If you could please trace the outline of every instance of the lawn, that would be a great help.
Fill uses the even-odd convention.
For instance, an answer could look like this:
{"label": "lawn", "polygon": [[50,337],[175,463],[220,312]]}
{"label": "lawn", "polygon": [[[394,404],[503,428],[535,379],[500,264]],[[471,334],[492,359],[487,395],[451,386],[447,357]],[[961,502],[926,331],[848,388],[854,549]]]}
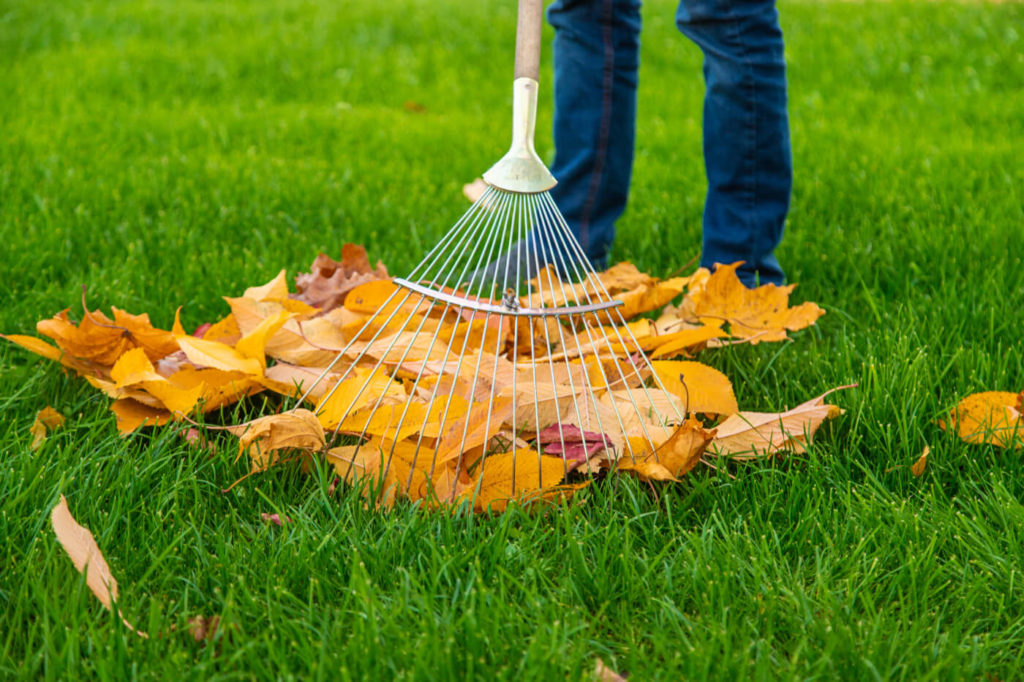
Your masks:
{"label": "lawn", "polygon": [[[637,680],[818,678],[885,679],[1019,678],[1024,661],[1024,466],[1021,452],[964,444],[934,424],[961,397],[978,390],[1024,390],[1024,4],[783,0],[796,174],[793,209],[779,254],[800,299],[817,301],[829,314],[790,343],[721,348],[699,356],[732,377],[741,407],[775,412],[842,384],[860,384],[834,397],[847,413],[824,428],[806,455],[694,474],[656,493],[628,479],[594,486],[575,504],[551,512],[448,517],[402,506],[387,514],[369,510],[350,492],[327,493],[333,473],[282,467],[220,492],[247,470],[228,447],[201,450],[166,429],[119,438],[105,396],[9,343],[0,345],[0,566],[0,678],[588,679],[597,658]],[[228,312],[222,299],[355,241],[402,275],[467,208],[460,186],[487,169],[508,145],[514,2],[390,2],[140,0],[100,2],[8,0],[0,10],[0,332],[33,333],[35,322],[69,306],[79,316],[83,285],[90,306],[145,312],[166,329],[179,305],[190,328]],[[664,276],[697,254],[703,193],[700,53],[676,31],[669,0],[646,1],[635,186],[612,258]],[[79,521],[92,529],[120,583],[123,611],[152,638],[139,640],[96,602],[52,535],[48,512],[63,492]],[[46,404],[69,417],[37,453],[29,450],[31,422]],[[538,149],[550,159],[550,49],[545,50]],[[186,633],[189,618],[220,614],[218,639],[198,644]],[[909,471],[927,443],[933,450],[923,477]],[[288,514],[295,522],[279,528],[261,521],[261,512]]]}

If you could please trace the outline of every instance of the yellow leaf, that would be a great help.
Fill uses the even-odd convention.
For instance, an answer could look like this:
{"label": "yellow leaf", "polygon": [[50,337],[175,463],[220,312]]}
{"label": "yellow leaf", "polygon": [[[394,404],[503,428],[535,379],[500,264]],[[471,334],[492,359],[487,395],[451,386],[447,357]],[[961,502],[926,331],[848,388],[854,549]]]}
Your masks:
{"label": "yellow leaf", "polygon": [[729,265],[719,265],[700,289],[691,294],[694,315],[704,322],[710,324],[728,322],[732,337],[748,339],[753,344],[763,341],[777,341],[785,339],[787,330],[794,331],[810,326],[825,312],[814,303],[808,302],[790,309],[789,296],[796,285],[780,286],[769,284],[752,289],[745,287],[736,274],[736,269],[743,263],[739,262]]}
{"label": "yellow leaf", "polygon": [[278,457],[270,455],[278,450],[295,449],[307,452],[322,449],[325,444],[325,433],[315,414],[308,410],[299,408],[292,411],[263,417],[240,425],[228,427],[227,430],[239,438],[239,458],[249,449],[253,471],[264,470],[278,461]]}
{"label": "yellow leaf", "polygon": [[379,402],[383,405],[389,405],[398,402],[405,402],[406,396],[401,384],[393,380],[383,368],[371,370],[363,368],[355,368],[344,381],[326,391],[322,398],[318,398],[315,411],[322,425],[326,428],[333,428],[344,419],[365,407]]}
{"label": "yellow leaf", "polygon": [[30,447],[33,451],[38,449],[46,439],[48,433],[60,427],[65,421],[64,417],[52,407],[48,406],[38,412],[30,431],[33,437]]}
{"label": "yellow leaf", "polygon": [[[59,502],[51,511],[51,521],[53,529],[58,540],[79,572],[84,574],[89,588],[106,609],[111,610],[113,603],[118,601],[118,585],[93,536],[88,529],[78,524],[70,512],[65,497],[61,495]],[[147,634],[138,630],[130,623],[122,617],[125,626],[143,638],[148,638]]]}
{"label": "yellow leaf", "polygon": [[111,370],[111,376],[117,389],[130,388],[144,391],[158,399],[163,406],[173,413],[179,412],[185,414],[192,410],[203,394],[202,386],[183,387],[156,373],[143,348],[135,348],[122,355]]}
{"label": "yellow leaf", "polygon": [[924,473],[927,463],[927,459],[930,452],[930,448],[927,444],[922,453],[912,466],[912,474],[917,477],[920,477]]}
{"label": "yellow leaf", "polygon": [[651,344],[653,351],[650,357],[655,358],[670,357],[698,349],[706,345],[707,341],[716,338],[723,338],[729,336],[718,325],[706,324],[695,328],[687,329],[660,336],[654,337]]}
{"label": "yellow leaf", "polygon": [[246,357],[233,348],[222,343],[188,336],[176,336],[177,342],[190,362],[198,367],[208,367],[228,371],[237,371],[252,376],[262,376],[263,368],[260,362],[254,359]]}
{"label": "yellow leaf", "polygon": [[561,458],[539,454],[535,450],[524,448],[513,452],[489,455],[482,461],[479,472],[467,489],[465,495],[470,495],[480,487],[473,500],[474,508],[478,511],[503,511],[511,500],[527,503],[538,499],[544,490],[558,486],[564,477],[565,465]]}
{"label": "yellow leaf", "polygon": [[117,400],[110,406],[116,417],[116,425],[119,432],[123,435],[130,434],[143,425],[153,426],[163,425],[173,420],[171,413],[164,409],[148,406],[132,398],[122,398]]}
{"label": "yellow leaf", "polygon": [[275,278],[266,284],[261,286],[247,288],[242,296],[257,301],[276,300],[287,299],[289,295],[286,277],[286,270],[282,269]]}
{"label": "yellow leaf", "polygon": [[688,361],[656,361],[651,363],[654,370],[665,389],[679,398],[689,413],[701,413],[721,415],[729,415],[738,412],[738,407],[731,383],[726,375],[718,370],[698,362]]}
{"label": "yellow leaf", "polygon": [[283,310],[266,318],[236,343],[235,350],[244,357],[255,360],[259,363],[261,371],[266,369],[266,347],[268,338],[274,335],[294,314]]}
{"label": "yellow leaf", "polygon": [[939,424],[944,430],[953,429],[965,442],[990,444],[1005,448],[1020,448],[1024,443],[1024,420],[1022,420],[1022,394],[1009,392],[993,391],[974,394],[963,399],[950,413],[951,426],[940,419]]}

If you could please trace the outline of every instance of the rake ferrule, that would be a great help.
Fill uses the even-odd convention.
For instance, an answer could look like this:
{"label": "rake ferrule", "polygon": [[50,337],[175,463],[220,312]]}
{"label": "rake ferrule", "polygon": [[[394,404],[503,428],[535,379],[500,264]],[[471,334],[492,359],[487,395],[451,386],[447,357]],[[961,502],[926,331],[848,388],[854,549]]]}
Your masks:
{"label": "rake ferrule", "polygon": [[536,194],[549,190],[558,183],[534,150],[534,141],[538,92],[538,83],[534,78],[521,77],[514,80],[513,87],[513,133],[511,147],[504,157],[482,176],[490,186],[512,192]]}

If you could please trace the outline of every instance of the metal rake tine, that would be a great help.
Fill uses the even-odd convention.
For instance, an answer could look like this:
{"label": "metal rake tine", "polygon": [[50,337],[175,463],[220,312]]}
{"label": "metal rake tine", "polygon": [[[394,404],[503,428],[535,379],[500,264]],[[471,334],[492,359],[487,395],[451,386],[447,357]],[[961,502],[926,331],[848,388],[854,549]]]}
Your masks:
{"label": "metal rake tine", "polygon": [[[548,197],[548,211],[554,214],[556,224],[562,236],[563,242],[567,242],[568,246],[582,256],[582,249],[572,234],[553,201]],[[621,345],[627,346],[619,330],[621,326],[629,337],[633,347],[639,351],[640,347],[628,326],[620,311],[616,310],[615,313],[621,325],[611,324]],[[646,355],[641,352],[640,356],[655,382],[658,389],[668,393]],[[590,267],[590,272],[594,274],[594,279],[607,299],[611,298],[604,285]],[[685,416],[680,413],[677,406],[673,403],[673,410],[680,421],[684,420]],[[645,384],[640,383],[647,398],[653,405],[653,400],[650,395]],[[583,256],[583,262],[588,269],[591,265]]]}
{"label": "metal rake tine", "polygon": [[[583,327],[594,351],[598,373],[599,372],[610,393],[612,384],[604,370],[600,354],[601,348],[594,339],[587,320],[587,315],[581,315]],[[635,460],[628,434],[617,406],[615,398],[611,395],[610,400],[612,409],[630,455]],[[614,353],[610,353],[612,362],[619,374],[635,413],[639,418],[641,414],[640,409],[632,395],[625,376]],[[644,421],[640,418],[639,422],[652,451],[656,451],[656,446]],[[610,348],[609,340],[602,328],[598,325],[601,336],[605,341],[604,346]],[[562,261],[562,266],[566,267],[562,252],[558,249],[557,254]],[[590,295],[585,289],[584,294],[588,302],[591,302]],[[585,369],[587,364],[581,355],[581,359]],[[648,400],[653,407],[653,401],[648,394]],[[595,314],[595,320],[599,322],[600,318]],[[562,247],[566,246],[563,240]],[[549,212],[547,217],[551,218]]]}
{"label": "metal rake tine", "polygon": [[[406,401],[404,407],[394,430],[394,435],[384,468],[384,477],[390,469],[391,463],[399,440],[397,436],[400,432],[406,416],[412,403],[411,397]],[[406,347],[401,357],[395,364],[395,369],[391,375],[391,379],[394,380],[401,366],[404,364],[407,357],[412,348],[412,343]],[[383,392],[378,398],[371,411],[371,416],[377,413],[385,394]],[[350,409],[351,410],[359,396],[369,383],[367,381],[360,389],[352,403],[346,411],[346,415]],[[428,357],[425,357],[413,389],[418,383],[422,376]],[[425,314],[419,326],[414,334],[419,335],[429,316]],[[439,333],[440,327],[440,323],[436,330],[429,349],[428,350],[428,356]],[[484,224],[486,225],[494,220],[495,215],[503,215],[503,211],[499,210],[496,214],[492,213]],[[382,358],[382,361],[390,353],[398,337],[397,333],[395,339],[389,347]],[[369,424],[369,419],[359,436],[360,441],[366,437],[366,430]],[[412,474],[416,470],[413,468],[410,473],[410,478],[406,489],[408,490],[411,486]],[[446,284],[448,280],[453,272],[449,272],[445,277],[442,284]],[[358,453],[360,447],[364,444],[359,442],[356,447],[355,453]],[[463,266],[462,275],[464,275],[466,270],[469,266],[468,263]],[[446,303],[444,313],[448,311],[450,304]],[[474,254],[479,246],[478,241],[473,250]],[[335,436],[340,428],[340,422],[335,431]],[[445,263],[450,262],[452,254],[451,253]],[[436,301],[431,303],[431,307],[438,305]],[[429,404],[427,410],[427,417],[429,417]]]}
{"label": "metal rake tine", "polygon": [[[478,495],[483,482],[490,422],[493,408],[493,397],[488,402],[487,414],[485,418],[483,448],[481,455],[478,480],[473,495],[473,500]],[[499,330],[496,336],[495,360],[491,383],[492,391],[497,378],[498,358],[501,354],[503,337],[500,332],[503,317],[499,317]],[[457,472],[461,467],[464,454],[466,439],[468,435],[468,418],[464,427],[459,449],[460,453],[456,468]],[[517,200],[514,204],[513,215],[515,215],[517,210],[522,211],[523,195],[515,194]],[[503,279],[503,292],[508,282],[508,269],[512,259],[508,257],[505,262],[505,271]],[[492,312],[488,311],[485,316],[483,340],[486,340],[486,329]],[[509,257],[513,247],[513,232],[509,231]],[[479,374],[479,369],[483,356],[482,352],[478,359],[475,376]],[[515,374],[513,370],[513,410],[515,403],[515,392],[514,388]],[[520,259],[516,257],[518,276],[518,264]],[[515,426],[513,422],[513,435],[515,432]]]}
{"label": "metal rake tine", "polygon": [[[597,423],[598,427],[603,439],[607,432],[600,415],[599,402],[590,379],[590,373],[583,356],[583,352],[579,337],[574,326],[571,326],[570,332],[581,359],[581,366],[584,377],[583,383],[585,390],[582,394],[585,406],[588,392],[593,409],[593,413]],[[575,393],[574,391],[572,399],[577,418],[580,437],[584,452],[588,450],[587,445],[586,432]],[[546,245],[552,249],[550,262],[555,262],[555,249],[553,244],[549,244],[545,236],[544,227],[548,226],[542,214],[538,221],[541,226],[539,231],[541,235],[540,244],[543,253]],[[568,295],[565,290],[565,284],[558,278],[559,286],[564,300],[568,303]],[[551,267],[547,271],[550,285],[554,288],[554,284],[551,280]],[[560,327],[559,333],[563,341],[563,347],[567,347],[564,341],[564,335]],[[560,431],[560,436],[564,447],[564,434]],[[569,374],[570,380],[572,375],[571,368]],[[559,419],[561,419],[561,410],[559,410]],[[558,401],[556,396],[556,406]]]}
{"label": "metal rake tine", "polygon": [[[447,359],[455,341],[454,329],[441,362],[441,369],[438,374],[438,379],[435,383],[431,397],[427,404],[431,407],[435,402],[440,384],[440,380],[444,375],[447,364]],[[472,330],[473,319],[466,322],[466,331],[453,378],[453,382],[458,379]],[[490,260],[497,242],[498,230],[489,230],[487,239],[488,245],[484,248],[485,255],[476,264],[486,263]],[[415,465],[422,445],[423,431],[429,418],[429,406],[420,430],[413,456],[413,463],[410,473],[408,486],[410,486],[415,469]],[[428,478],[432,480],[436,466],[437,455],[443,433],[439,432],[438,438],[435,446]],[[447,416],[451,407],[451,398],[445,403],[444,412],[438,424],[443,425],[447,420]],[[501,211],[497,213],[501,219],[498,223],[504,222],[504,217],[508,202],[503,200]],[[468,402],[468,411],[472,408],[472,394]],[[458,314],[460,318],[465,307],[458,307]],[[486,323],[484,324],[483,338],[486,338]],[[436,340],[436,335],[431,344],[431,348]],[[460,278],[466,274],[464,268]],[[446,303],[446,311],[450,304]]]}
{"label": "metal rake tine", "polygon": [[[345,410],[341,419],[333,431],[332,438],[336,438],[344,420],[353,409],[359,398],[369,385],[370,381],[376,372],[386,360],[396,344],[400,334],[408,328],[409,322],[416,316],[420,305],[427,298],[421,293],[421,297],[415,308],[411,311],[394,336],[392,342],[376,362],[366,382],[362,385]],[[359,436],[360,441],[356,446],[346,477],[351,471],[360,448],[365,444],[361,441],[366,437],[366,430],[369,424],[369,419],[364,426]],[[389,377],[393,380],[411,349],[411,344],[406,349]],[[429,316],[429,308],[436,304],[432,301],[427,312],[423,317],[415,333],[420,333]],[[371,411],[371,416],[377,412],[384,397],[384,392],[377,399]],[[397,312],[397,308],[373,338],[371,344],[384,329]],[[341,384],[343,377],[324,398],[321,404],[327,400]],[[404,419],[405,411],[395,428],[395,437],[399,433]],[[394,450],[393,443],[384,472],[385,476],[389,467]],[[468,223],[473,227],[479,224],[478,216]],[[450,261],[454,254],[453,251],[445,261],[446,265]],[[355,368],[358,358],[352,364],[348,371]],[[493,219],[494,215],[490,214],[489,219]],[[409,404],[407,400],[406,411]]]}
{"label": "metal rake tine", "polygon": [[[479,219],[479,214],[473,209],[484,200],[483,195],[460,219],[446,234],[428,255],[413,271],[413,273],[429,260],[430,255],[453,239],[465,227],[465,233],[459,243],[463,243],[472,231]],[[302,404],[311,392],[333,369],[363,333],[373,323],[377,316],[372,315],[349,342],[338,354],[300,398],[298,405]],[[378,331],[367,343],[372,344],[387,327],[409,299],[414,292],[407,289],[403,300],[385,320]],[[337,387],[348,375],[357,363],[353,361],[350,366],[339,379],[328,395],[322,401],[327,400]],[[386,308],[401,290],[396,288],[382,305],[381,309]],[[408,319],[402,326],[408,323]]]}

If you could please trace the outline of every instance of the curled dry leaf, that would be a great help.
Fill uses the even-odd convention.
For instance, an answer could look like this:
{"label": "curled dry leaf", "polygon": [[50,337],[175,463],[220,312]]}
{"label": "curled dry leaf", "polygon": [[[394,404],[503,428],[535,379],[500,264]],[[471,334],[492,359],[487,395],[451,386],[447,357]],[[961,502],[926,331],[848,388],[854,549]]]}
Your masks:
{"label": "curled dry leaf", "polygon": [[627,678],[619,674],[609,667],[602,661],[598,659],[595,666],[594,675],[595,682],[626,682]]}
{"label": "curled dry leaf", "polygon": [[[59,502],[51,511],[51,523],[58,540],[79,572],[86,576],[86,583],[96,597],[106,609],[111,610],[113,603],[118,601],[118,585],[91,532],[76,521],[70,512],[65,496],[61,495]],[[127,619],[122,618],[125,625],[131,630],[143,638],[148,638],[147,633],[137,630]]]}
{"label": "curled dry leaf", "polygon": [[709,447],[716,454],[738,460],[753,459],[783,451],[802,453],[821,424],[826,420],[842,414],[842,410],[837,406],[824,403],[824,399],[833,392],[856,386],[852,385],[835,388],[790,410],[778,413],[740,412],[729,417],[716,426],[716,435]]}
{"label": "curled dry leaf", "polygon": [[922,453],[912,466],[911,470],[914,476],[919,477],[924,473],[927,463],[927,459],[930,453],[930,447],[926,445]]}
{"label": "curled dry leaf", "polygon": [[1004,448],[1021,448],[1024,444],[1024,420],[1021,409],[1023,393],[993,391],[973,394],[965,398],[950,412],[949,421],[940,420],[938,425],[945,430],[953,430],[964,442],[980,444],[990,444]]}
{"label": "curled dry leaf", "polygon": [[292,411],[263,417],[241,425],[228,427],[227,430],[239,438],[239,458],[248,450],[254,471],[264,470],[278,461],[278,457],[271,454],[277,451],[293,449],[308,453],[322,449],[325,444],[325,436],[323,428],[313,412],[300,408]]}
{"label": "curled dry leaf", "polygon": [[220,625],[221,618],[218,614],[211,616],[197,616],[188,620],[188,629],[196,642],[200,642],[212,640],[215,636]]}
{"label": "curled dry leaf", "polygon": [[323,253],[319,254],[312,264],[309,273],[302,273],[296,276],[297,300],[305,302],[326,312],[342,305],[349,292],[361,285],[374,280],[389,279],[388,273],[382,262],[378,261],[376,268],[371,267],[366,250],[361,246],[354,244],[344,244],[342,250],[339,262]]}
{"label": "curled dry leaf", "polygon": [[30,445],[30,449],[34,451],[40,448],[47,437],[48,433],[60,427],[65,421],[64,417],[52,407],[48,406],[38,412],[34,422],[30,429],[33,438]]}
{"label": "curled dry leaf", "polygon": [[641,438],[631,439],[631,448],[636,455],[621,458],[617,465],[619,470],[629,472],[645,480],[673,481],[691,471],[697,464],[715,435],[715,431],[705,429],[699,420],[691,417],[675,429],[667,440],[652,451],[648,448],[644,448],[645,441]]}

